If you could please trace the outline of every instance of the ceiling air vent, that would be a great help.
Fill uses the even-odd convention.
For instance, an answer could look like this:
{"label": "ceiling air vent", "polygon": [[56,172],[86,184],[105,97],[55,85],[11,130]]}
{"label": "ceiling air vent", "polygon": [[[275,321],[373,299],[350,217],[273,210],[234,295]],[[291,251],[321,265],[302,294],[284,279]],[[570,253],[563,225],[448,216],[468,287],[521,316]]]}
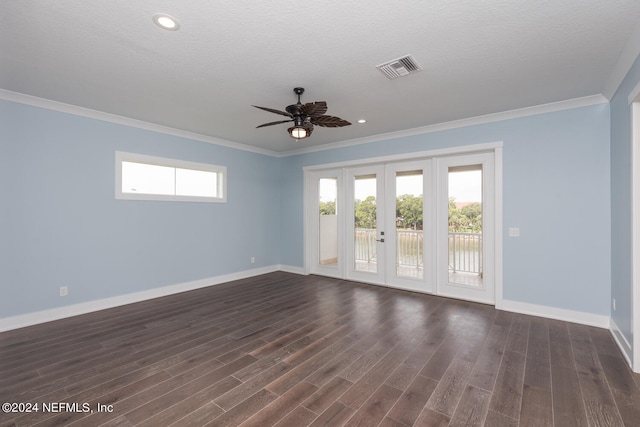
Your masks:
{"label": "ceiling air vent", "polygon": [[406,55],[406,56],[375,66],[386,75],[389,79],[393,79],[415,73],[422,70],[420,66],[413,57],[412,55]]}

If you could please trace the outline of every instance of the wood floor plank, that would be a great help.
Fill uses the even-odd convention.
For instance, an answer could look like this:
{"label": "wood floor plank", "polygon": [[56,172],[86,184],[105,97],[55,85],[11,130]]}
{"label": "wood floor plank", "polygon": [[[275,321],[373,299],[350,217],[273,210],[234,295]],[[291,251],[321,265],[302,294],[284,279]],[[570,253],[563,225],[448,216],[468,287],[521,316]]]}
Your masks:
{"label": "wood floor plank", "polygon": [[598,359],[601,363],[602,368],[611,387],[630,395],[635,395],[640,393],[640,389],[634,380],[634,376],[639,375],[633,373],[623,359],[616,356],[611,356],[604,354],[599,354]]}
{"label": "wood floor plank", "polygon": [[625,426],[632,426],[638,424],[638,420],[640,420],[640,394],[633,394],[625,393],[617,389],[613,389],[612,392],[622,419]]}
{"label": "wood floor plank", "polygon": [[220,425],[334,426],[363,424],[390,427],[478,425],[492,427],[636,425],[640,417],[640,376],[631,371],[609,330],[506,312],[484,305],[329,278],[276,272],[29,327],[0,333],[0,402],[88,402],[92,408],[99,403],[113,405],[113,412],[0,413],[0,427],[49,425],[90,426]]}
{"label": "wood floor plank", "polygon": [[365,427],[378,425],[400,396],[402,392],[390,386],[383,384],[370,396],[348,421],[346,425],[350,426]]}
{"label": "wood floor plank", "polygon": [[409,426],[413,425],[416,420],[424,408],[428,400],[438,384],[438,382],[430,378],[418,375],[401,396],[388,415],[392,419]]}
{"label": "wood floor plank", "polygon": [[250,396],[257,392],[275,379],[279,378],[285,373],[290,371],[292,367],[284,362],[280,362],[256,376],[236,387],[214,400],[216,404],[226,410],[228,410],[234,407],[244,400],[248,396]]}
{"label": "wood floor plank", "polygon": [[525,354],[527,351],[530,322],[529,317],[522,315],[518,315],[514,317],[506,344],[505,348],[506,350]]}
{"label": "wood floor plank", "polygon": [[269,404],[265,406],[259,411],[240,425],[243,427],[256,427],[271,426],[275,424],[285,416],[295,409],[298,405],[316,391],[317,387],[307,382],[300,382],[292,388]]}
{"label": "wood floor plank", "polygon": [[532,318],[530,324],[529,336],[526,357],[524,384],[533,387],[551,392],[551,376],[550,353],[549,332],[547,323],[543,319],[537,318]]}
{"label": "wood floor plank", "polygon": [[623,357],[620,351],[616,346],[610,331],[608,329],[594,328],[589,329],[590,336],[596,347],[598,354],[621,358]]}
{"label": "wood floor plank", "polygon": [[357,410],[366,400],[367,391],[378,388],[405,357],[409,349],[412,347],[409,340],[403,340],[390,350],[377,364],[373,366],[371,370],[361,378],[345,393],[338,399],[343,403]]}
{"label": "wood floor plank", "polygon": [[420,374],[436,380],[440,380],[449,367],[458,351],[461,347],[461,344],[456,337],[452,335],[448,335],[433,354],[420,372]]}
{"label": "wood floor plank", "polygon": [[382,422],[377,426],[380,427],[406,427],[406,424],[401,423],[397,421],[396,421],[389,417],[385,417]]}
{"label": "wood floor plank", "polygon": [[[187,422],[187,417],[192,422],[205,419],[210,420],[220,415],[224,412],[219,406],[214,404],[212,400],[229,390],[237,386],[240,382],[236,379],[232,377],[227,377],[207,387],[203,387],[199,390],[194,392],[189,390],[190,393],[187,398],[180,400],[173,404],[178,399],[160,398],[161,406],[155,408],[155,411],[148,414],[150,416],[136,425],[142,427],[167,426],[182,420],[181,423]],[[126,415],[128,420],[132,420],[131,413]]]}
{"label": "wood floor plank", "polygon": [[590,336],[585,329],[578,329],[576,324],[570,336],[578,374],[578,378],[588,421],[590,425],[601,426],[622,426],[623,423],[599,360],[596,350],[591,341]]}
{"label": "wood floor plank", "polygon": [[[519,425],[518,420],[513,419],[506,416],[493,411],[489,410],[487,417],[485,421],[485,426],[490,427],[518,427]],[[545,427],[549,427],[553,424],[549,424]],[[522,427],[527,427],[523,423]]]}
{"label": "wood floor plank", "polygon": [[314,373],[317,370],[333,359],[336,355],[340,353],[350,345],[350,340],[346,337],[341,337],[323,350],[318,352],[306,361],[295,367],[285,374],[276,379],[266,386],[271,391],[279,395],[283,394],[295,385]]}
{"label": "wood floor plank", "polygon": [[322,386],[331,381],[337,376],[341,374],[348,366],[352,365],[355,361],[361,357],[363,353],[359,350],[354,348],[348,348],[348,349],[339,354],[332,360],[318,369],[306,379],[308,381],[318,386]]}
{"label": "wood floor plank", "polygon": [[454,357],[474,363],[482,349],[495,320],[497,313],[494,309],[487,310],[489,308],[470,304],[467,308],[465,315],[457,324],[454,334],[462,345]]}
{"label": "wood floor plank", "polygon": [[470,376],[469,384],[489,391],[493,391],[498,372],[506,343],[506,339],[509,329],[502,325],[494,323],[477,358]]}
{"label": "wood floor plank", "polygon": [[450,420],[450,416],[445,415],[436,411],[429,409],[425,407],[414,424],[412,425],[415,427],[448,427]]}
{"label": "wood floor plank", "polygon": [[426,407],[444,414],[450,417],[453,413],[464,391],[472,366],[470,362],[454,359],[451,363],[449,367],[445,372],[434,391],[428,400]]}
{"label": "wood floor plank", "polygon": [[247,419],[278,398],[278,396],[264,389],[263,388],[237,405],[205,425],[207,427],[211,427],[218,426],[222,427],[231,426],[237,426]]}
{"label": "wood floor plank", "polygon": [[[618,355],[612,356],[610,351],[598,351],[598,359],[600,362],[618,410],[624,425],[632,425],[640,420],[640,389],[633,377],[640,378],[640,375],[633,373],[625,362]],[[592,340],[595,335],[591,334]]]}
{"label": "wood floor plank", "polygon": [[571,346],[568,330],[568,326],[566,323],[558,321],[549,321],[550,351],[550,360],[552,365],[559,365],[566,366],[570,368],[575,368],[575,361],[573,357],[573,352]]}
{"label": "wood floor plank", "polygon": [[[197,366],[193,371],[185,373],[178,377],[174,377],[141,390],[135,390],[123,389],[101,396],[97,402],[104,403],[108,403],[113,405],[118,414],[127,414],[142,407],[189,382],[201,377],[202,373],[198,372]],[[217,378],[226,378],[237,370],[256,360],[250,356],[246,356],[220,368],[213,374]],[[110,414],[106,413],[93,413],[90,418],[98,425],[105,420],[109,418]],[[155,414],[149,413],[149,417]]]}
{"label": "wood floor plank", "polygon": [[541,427],[553,426],[552,399],[551,390],[537,388],[525,384],[523,390],[521,411],[519,419],[522,426]]}
{"label": "wood floor plank", "polygon": [[576,371],[572,367],[563,366],[566,361],[564,357],[559,360],[564,363],[557,365],[552,365],[552,398],[554,421],[554,425],[571,427],[572,426],[578,427],[587,425],[586,415]]}
{"label": "wood floor plank", "polygon": [[473,426],[483,426],[488,412],[491,399],[491,392],[471,386],[467,386],[454,413],[449,425],[450,427]]}
{"label": "wood floor plank", "polygon": [[275,427],[307,426],[312,423],[317,417],[317,415],[311,411],[301,406],[298,406],[274,426]]}
{"label": "wood floor plank", "polygon": [[494,391],[492,395],[490,409],[514,419],[518,419],[521,406],[522,393],[525,365],[525,355],[523,354],[511,351],[505,351],[498,374]]}
{"label": "wood floor plank", "polygon": [[412,351],[408,355],[387,379],[385,383],[403,391],[409,386],[426,364],[438,347],[446,334],[446,327],[440,324],[436,324],[430,329],[428,334],[418,346]]}
{"label": "wood floor plank", "polygon": [[[190,398],[194,394],[201,390],[205,389],[211,385],[223,380],[245,364],[241,360],[239,363],[226,365],[206,373],[201,372],[197,369],[193,370],[193,375],[183,375],[179,384],[174,385],[170,391],[142,405],[126,414],[128,420],[135,423],[139,423],[144,420],[161,412],[168,407]],[[238,381],[230,385],[238,385]]]}
{"label": "wood floor plank", "polygon": [[[371,346],[371,347],[355,360],[340,373],[342,377],[354,383],[361,379],[373,366],[393,348],[393,341],[383,339]],[[360,351],[362,350],[356,346],[353,350]],[[366,342],[366,340],[362,340],[362,342]]]}
{"label": "wood floor plank", "polygon": [[340,377],[335,377],[327,383],[305,401],[302,404],[303,406],[317,414],[321,414],[323,412],[334,402],[338,400],[341,395],[353,385],[351,382]]}
{"label": "wood floor plank", "polygon": [[355,411],[339,402],[334,402],[331,406],[324,411],[310,426],[313,427],[319,427],[334,426],[338,427],[344,425],[352,416]]}
{"label": "wood floor plank", "polygon": [[[224,413],[222,409],[213,402],[207,402],[198,407],[199,408],[184,417],[171,424],[163,424],[168,426],[202,426]],[[158,425],[163,425],[161,424],[155,424]]]}

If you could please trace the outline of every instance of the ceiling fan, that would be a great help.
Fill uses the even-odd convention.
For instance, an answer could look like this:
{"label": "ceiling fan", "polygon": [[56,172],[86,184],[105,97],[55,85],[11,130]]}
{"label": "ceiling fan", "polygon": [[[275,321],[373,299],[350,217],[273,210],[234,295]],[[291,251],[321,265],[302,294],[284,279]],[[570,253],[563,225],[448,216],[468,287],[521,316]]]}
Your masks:
{"label": "ceiling fan", "polygon": [[277,114],[289,117],[289,119],[262,124],[255,128],[258,128],[291,122],[295,124],[287,130],[293,139],[302,139],[308,137],[312,132],[315,125],[323,127],[341,127],[351,125],[351,123],[338,117],[326,115],[327,105],[325,101],[314,102],[303,104],[300,101],[300,97],[304,92],[304,88],[296,87],[293,91],[298,96],[298,100],[297,104],[293,104],[286,107],[284,111],[263,107],[253,105],[254,107]]}

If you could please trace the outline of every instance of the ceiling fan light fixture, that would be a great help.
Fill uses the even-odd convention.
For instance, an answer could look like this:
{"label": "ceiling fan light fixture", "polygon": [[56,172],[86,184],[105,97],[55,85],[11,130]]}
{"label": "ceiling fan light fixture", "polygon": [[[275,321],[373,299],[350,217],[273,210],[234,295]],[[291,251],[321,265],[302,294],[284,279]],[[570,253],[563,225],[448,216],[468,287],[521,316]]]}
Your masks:
{"label": "ceiling fan light fixture", "polygon": [[265,123],[256,127],[257,128],[293,122],[293,126],[288,128],[289,135],[296,140],[300,140],[309,137],[312,133],[315,126],[328,127],[333,128],[351,125],[351,123],[338,117],[326,115],[327,105],[325,101],[320,101],[303,104],[299,101],[304,89],[300,87],[295,87],[294,92],[298,98],[298,103],[285,107],[285,111],[264,107],[254,105],[254,107],[265,111],[288,117],[288,119],[273,122]]}
{"label": "ceiling fan light fixture", "polygon": [[305,127],[301,126],[296,126],[289,128],[288,131],[291,137],[298,140],[303,139],[309,136],[310,133]]}

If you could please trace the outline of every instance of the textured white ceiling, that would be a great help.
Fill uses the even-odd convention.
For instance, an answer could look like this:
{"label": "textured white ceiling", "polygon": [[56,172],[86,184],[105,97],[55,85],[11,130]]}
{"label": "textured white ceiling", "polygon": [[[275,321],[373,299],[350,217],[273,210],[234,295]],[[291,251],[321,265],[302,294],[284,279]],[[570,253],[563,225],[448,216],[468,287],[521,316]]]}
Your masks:
{"label": "textured white ceiling", "polygon": [[[640,23],[640,0],[457,0],[302,1],[298,0],[171,1],[3,0],[0,5],[0,88],[278,152],[316,146],[493,113],[603,93],[626,46]],[[354,122],[352,126],[337,129],[317,128],[309,139],[296,142],[287,135],[287,124],[257,129],[257,125],[283,118],[251,107],[255,105],[283,109],[297,100],[291,90],[298,85],[306,88],[301,102],[328,101],[328,113]],[[390,81],[375,65],[411,53],[425,71]],[[163,12],[177,17],[181,30],[173,32],[160,29],[152,21],[153,14]],[[354,124],[360,117],[369,120],[365,125]]]}

